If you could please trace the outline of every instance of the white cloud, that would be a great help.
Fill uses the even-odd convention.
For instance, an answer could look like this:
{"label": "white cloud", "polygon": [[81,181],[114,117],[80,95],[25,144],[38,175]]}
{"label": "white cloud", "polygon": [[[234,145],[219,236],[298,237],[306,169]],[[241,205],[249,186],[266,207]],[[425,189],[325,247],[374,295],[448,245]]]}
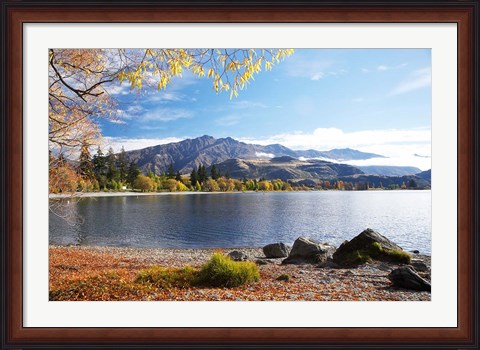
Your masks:
{"label": "white cloud", "polygon": [[120,152],[122,145],[126,151],[135,150],[157,145],[178,142],[183,140],[187,137],[183,138],[172,137],[164,138],[148,139],[140,138],[136,139],[136,138],[110,137],[104,137],[101,147],[103,150],[107,150],[110,146],[113,148],[115,152]]}
{"label": "white cloud", "polygon": [[367,73],[371,71],[370,70],[366,68],[362,68],[361,70],[363,73]]}
{"label": "white cloud", "polygon": [[193,117],[193,111],[179,108],[158,108],[156,109],[150,110],[143,114],[141,118],[143,122],[149,122],[156,121],[165,122],[172,121],[180,119],[187,119]]}
{"label": "white cloud", "polygon": [[399,64],[394,66],[381,65],[377,66],[377,70],[379,71],[383,71],[399,69],[404,67],[407,66],[407,63],[401,63],[403,64]]}
{"label": "white cloud", "polygon": [[330,60],[326,60],[320,56],[318,58],[306,57],[299,54],[295,54],[295,60],[287,60],[283,62],[281,66],[285,71],[288,76],[293,77],[303,78],[307,78],[311,80],[319,80],[326,76],[326,71],[334,65],[334,61]]}
{"label": "white cloud", "polygon": [[224,126],[232,126],[237,124],[241,121],[241,117],[235,115],[231,115],[229,116],[228,116],[216,119],[215,122],[217,125]]}
{"label": "white cloud", "polygon": [[322,72],[317,72],[319,73],[316,73],[310,77],[310,80],[315,81],[316,81],[320,80],[324,78],[326,74]]}
{"label": "white cloud", "polygon": [[108,119],[108,121],[114,124],[127,124],[127,122],[121,119],[117,118],[115,119]]}
{"label": "white cloud", "polygon": [[431,153],[431,128],[405,129],[369,130],[346,132],[337,128],[317,128],[310,133],[298,132],[275,135],[270,137],[260,139],[246,138],[239,139],[244,142],[265,145],[278,143],[292,149],[305,150],[305,149],[328,150],[336,148],[351,148],[366,152],[376,153],[390,158],[380,158],[375,165],[394,165],[417,166],[421,169],[425,170],[430,168],[430,159],[416,157],[414,153],[428,155]]}
{"label": "white cloud", "polygon": [[262,158],[268,158],[268,159],[276,157],[275,156],[275,155],[271,153],[259,152],[257,152],[255,153],[257,157]]}
{"label": "white cloud", "polygon": [[404,80],[400,82],[397,86],[393,88],[389,95],[390,96],[406,93],[415,90],[422,88],[431,87],[431,69],[427,67],[427,68],[420,69],[413,72]]}
{"label": "white cloud", "polygon": [[149,92],[147,99],[147,102],[160,102],[158,103],[173,102],[182,101],[184,98],[183,94],[176,92],[154,91],[150,92]]}
{"label": "white cloud", "polygon": [[129,94],[132,90],[129,84],[122,84],[120,85],[111,85],[107,87],[106,86],[106,91],[111,95],[125,95]]}
{"label": "white cloud", "polygon": [[237,109],[260,108],[267,108],[267,107],[264,103],[256,101],[242,100],[240,101],[234,101],[230,103],[230,105]]}
{"label": "white cloud", "polygon": [[353,98],[352,100],[353,102],[357,102],[359,103],[364,101],[364,98],[360,97],[356,97],[358,98]]}

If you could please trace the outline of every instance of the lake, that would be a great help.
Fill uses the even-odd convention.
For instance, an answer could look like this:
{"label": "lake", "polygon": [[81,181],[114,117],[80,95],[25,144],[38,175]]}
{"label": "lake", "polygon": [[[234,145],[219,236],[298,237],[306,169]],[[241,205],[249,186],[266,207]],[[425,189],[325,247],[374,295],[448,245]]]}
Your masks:
{"label": "lake", "polygon": [[322,242],[328,242],[337,246],[345,240],[349,240],[367,228],[373,228],[406,250],[418,250],[424,254],[431,254],[431,191],[316,191],[309,192],[226,193],[210,194],[193,193],[152,196],[131,196],[87,198],[68,205],[84,222],[73,225],[51,213],[49,225],[49,244],[65,245],[71,244],[103,246],[185,248],[240,247],[257,247],[276,242],[283,242],[291,245],[298,236],[307,236]]}

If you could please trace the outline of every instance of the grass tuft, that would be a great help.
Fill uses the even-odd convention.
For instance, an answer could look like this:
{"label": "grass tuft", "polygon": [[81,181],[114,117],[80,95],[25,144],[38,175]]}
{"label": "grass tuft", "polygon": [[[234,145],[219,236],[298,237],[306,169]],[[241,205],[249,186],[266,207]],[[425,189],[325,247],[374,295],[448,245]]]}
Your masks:
{"label": "grass tuft", "polygon": [[202,267],[198,274],[196,282],[201,285],[206,285],[216,287],[236,287],[244,284],[258,281],[260,277],[257,265],[251,262],[235,262],[228,257],[218,253],[214,253],[210,260],[205,264]]}
{"label": "grass tuft", "polygon": [[348,265],[358,265],[375,260],[390,261],[388,262],[396,263],[409,264],[411,260],[410,254],[401,250],[383,248],[380,243],[374,242],[366,249],[357,250],[347,255],[345,260]]}
{"label": "grass tuft", "polygon": [[158,266],[154,266],[147,269],[140,270],[135,280],[136,283],[149,283],[163,289],[180,288],[186,288],[191,287],[195,278],[197,271],[193,268],[189,266],[181,268],[166,268]]}

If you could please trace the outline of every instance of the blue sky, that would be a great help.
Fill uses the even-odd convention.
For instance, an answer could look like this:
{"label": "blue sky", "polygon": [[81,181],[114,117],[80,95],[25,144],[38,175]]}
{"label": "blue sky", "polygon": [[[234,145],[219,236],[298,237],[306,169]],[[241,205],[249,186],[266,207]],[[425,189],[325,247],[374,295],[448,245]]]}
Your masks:
{"label": "blue sky", "polygon": [[[127,84],[113,88],[112,92],[118,101],[119,119],[114,122],[103,120],[101,126],[106,145],[113,145],[116,150],[123,145],[128,150],[200,136],[206,134],[217,138],[229,136],[246,142],[263,144],[280,143],[294,149],[312,149],[324,150],[347,147],[386,155],[390,159],[380,161],[386,165],[411,165],[426,169],[430,168],[431,94],[431,53],[429,49],[298,49],[270,71],[261,71],[236,98],[230,99],[230,93],[216,93],[212,88],[212,80],[207,78],[197,78],[188,73],[176,79],[165,90],[147,89],[132,92]],[[379,164],[380,159],[355,164]]]}

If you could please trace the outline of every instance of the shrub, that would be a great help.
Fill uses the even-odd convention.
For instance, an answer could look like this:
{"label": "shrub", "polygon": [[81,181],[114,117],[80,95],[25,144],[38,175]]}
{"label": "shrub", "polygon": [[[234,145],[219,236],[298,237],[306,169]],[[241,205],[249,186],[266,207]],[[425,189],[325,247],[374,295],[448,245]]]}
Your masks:
{"label": "shrub", "polygon": [[165,289],[176,288],[187,288],[191,286],[195,278],[196,270],[189,266],[182,268],[166,268],[158,266],[154,266],[147,269],[140,270],[135,280],[138,283],[149,283],[154,285],[157,287]]}
{"label": "shrub", "polygon": [[138,175],[136,179],[133,184],[133,188],[141,190],[142,192],[151,191],[155,190],[155,182],[150,178],[146,176],[142,175]]}
{"label": "shrub", "polygon": [[197,283],[216,287],[234,287],[249,283],[258,281],[260,276],[259,275],[258,267],[253,262],[236,262],[225,256],[219,253],[214,253],[210,260],[205,264],[202,267],[198,274]]}

